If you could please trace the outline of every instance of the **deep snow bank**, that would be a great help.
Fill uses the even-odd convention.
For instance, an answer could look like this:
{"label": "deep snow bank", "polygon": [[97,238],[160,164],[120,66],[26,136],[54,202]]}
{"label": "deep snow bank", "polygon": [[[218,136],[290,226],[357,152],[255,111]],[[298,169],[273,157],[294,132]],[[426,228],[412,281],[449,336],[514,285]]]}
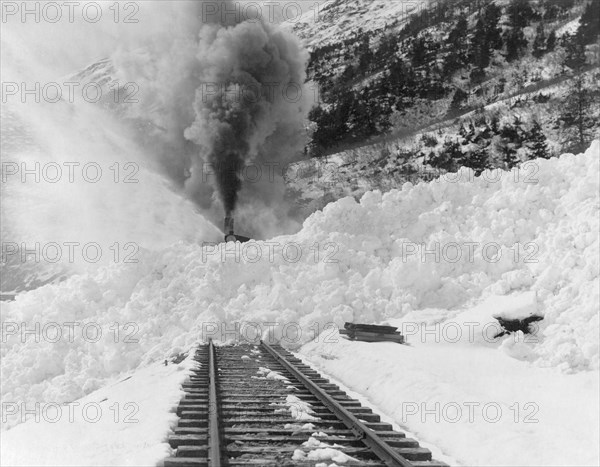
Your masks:
{"label": "deep snow bank", "polygon": [[[252,338],[270,327],[278,335],[284,334],[283,344],[306,342],[319,332],[330,333],[326,323],[340,325],[347,320],[379,322],[436,307],[438,321],[458,316],[461,309],[491,297],[533,291],[535,311],[544,315],[536,344],[529,344],[528,359],[544,365],[580,370],[598,367],[598,317],[599,141],[582,156],[564,155],[559,159],[539,160],[517,173],[503,173],[495,183],[492,176],[473,179],[463,172],[456,178],[405,186],[389,193],[368,192],[359,202],[347,197],[306,219],[301,233],[237,247],[238,253],[215,247],[179,243],[160,252],[145,252],[137,264],[113,265],[20,295],[14,303],[3,304],[2,401],[72,401],[100,387],[104,380],[190,346],[203,337],[234,339],[243,335]],[[23,336],[21,323],[31,330],[39,323],[40,332]],[[49,323],[59,323],[62,337],[57,340],[55,328],[43,328]],[[240,330],[233,323],[246,322]]]}

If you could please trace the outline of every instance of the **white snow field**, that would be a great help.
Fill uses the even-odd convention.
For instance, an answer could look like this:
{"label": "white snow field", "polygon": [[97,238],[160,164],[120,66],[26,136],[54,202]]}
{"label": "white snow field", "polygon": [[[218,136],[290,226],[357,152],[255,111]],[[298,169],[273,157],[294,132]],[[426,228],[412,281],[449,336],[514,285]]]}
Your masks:
{"label": "white snow field", "polygon": [[565,375],[552,368],[542,368],[518,361],[495,348],[464,342],[437,341],[432,332],[427,339],[413,338],[410,346],[388,343],[351,342],[332,334],[328,341],[311,342],[301,349],[306,361],[363,396],[363,403],[380,411],[396,423],[401,431],[408,431],[433,452],[433,457],[453,465],[474,466],[599,466],[598,438],[599,388],[597,371],[591,371]]}
{"label": "white snow field", "polygon": [[0,462],[4,466],[33,466],[37,465],[54,466],[154,466],[170,455],[172,451],[166,439],[171,428],[177,425],[176,409],[184,393],[181,387],[194,363],[190,357],[178,364],[168,364],[154,363],[73,403],[66,405],[47,405],[37,410],[38,420],[32,415],[30,420],[3,434],[3,445]]}
{"label": "white snow field", "polygon": [[[584,154],[530,162],[518,172],[490,174],[473,180],[466,172],[429,183],[409,184],[388,193],[368,192],[359,202],[347,197],[308,217],[298,234],[237,246],[237,253],[219,246],[178,243],[159,251],[143,251],[137,264],[114,264],[18,295],[14,302],[3,303],[2,367],[2,404],[63,403],[80,399],[132,372],[160,371],[154,364],[193,346],[201,339],[233,340],[244,336],[251,339],[269,330],[354,391],[362,393],[388,416],[461,465],[598,465],[598,411],[599,207],[599,140]],[[81,465],[113,465],[114,459],[132,466],[167,454],[164,442],[178,393],[181,371],[169,382],[158,377],[139,398],[157,397],[155,435],[148,437],[142,422],[128,429],[149,444],[139,455],[111,435],[94,437],[90,423],[60,428],[31,420],[2,434],[2,464],[29,438],[29,465],[56,465],[56,458],[45,458],[33,439],[58,439],[65,428],[96,440],[79,460]],[[353,343],[340,339],[335,328],[346,321],[399,324],[410,345]],[[536,314],[545,318],[535,324],[533,335],[514,334],[494,339],[499,329],[492,316],[524,318]],[[438,401],[445,409],[438,424],[433,414],[421,419],[421,403],[431,410]],[[23,416],[3,411],[3,428],[12,428]],[[23,329],[34,329],[37,322],[41,332],[24,334]],[[457,404],[463,415],[454,424],[455,412]],[[63,464],[78,456],[65,453]],[[89,336],[81,336],[85,324]],[[494,421],[499,406],[501,417]]]}

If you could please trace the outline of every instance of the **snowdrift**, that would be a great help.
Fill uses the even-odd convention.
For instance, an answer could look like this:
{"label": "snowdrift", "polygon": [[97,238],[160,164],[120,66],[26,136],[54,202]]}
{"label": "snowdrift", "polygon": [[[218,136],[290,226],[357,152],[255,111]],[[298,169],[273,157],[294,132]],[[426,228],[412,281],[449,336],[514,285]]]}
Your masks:
{"label": "snowdrift", "polygon": [[[573,372],[598,368],[599,246],[599,141],[584,154],[531,162],[518,172],[490,173],[475,179],[466,171],[428,183],[408,184],[389,193],[369,192],[358,202],[351,198],[342,199],[308,218],[299,234],[232,247],[178,243],[159,252],[144,251],[138,264],[115,264],[19,295],[14,302],[3,304],[2,375],[2,402],[63,402],[78,399],[127,371],[173,355],[207,337],[228,340],[244,337],[252,339],[268,331],[282,338],[283,345],[303,344],[319,333],[326,338],[332,323],[339,326],[345,321],[384,322],[435,307],[438,321],[459,315],[461,310],[500,296],[528,293],[533,303],[524,309],[542,314],[538,342],[530,345],[529,361]],[[8,425],[17,424],[17,417],[9,418]],[[35,331],[24,336],[23,328]]]}

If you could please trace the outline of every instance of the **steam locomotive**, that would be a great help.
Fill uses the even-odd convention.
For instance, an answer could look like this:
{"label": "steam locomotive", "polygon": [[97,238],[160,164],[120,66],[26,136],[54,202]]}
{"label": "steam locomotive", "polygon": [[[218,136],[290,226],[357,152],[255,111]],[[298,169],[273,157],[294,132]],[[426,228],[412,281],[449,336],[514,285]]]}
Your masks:
{"label": "steam locomotive", "polygon": [[224,238],[225,242],[234,242],[238,241],[243,243],[248,242],[250,238],[243,236],[234,234],[234,221],[232,216],[229,214],[225,216],[224,225]]}

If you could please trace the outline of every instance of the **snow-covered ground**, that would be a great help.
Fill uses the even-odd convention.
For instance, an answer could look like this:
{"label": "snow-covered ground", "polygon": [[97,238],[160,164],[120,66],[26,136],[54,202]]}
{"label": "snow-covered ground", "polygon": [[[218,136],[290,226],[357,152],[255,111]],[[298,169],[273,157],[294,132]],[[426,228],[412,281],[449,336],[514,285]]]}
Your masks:
{"label": "snow-covered ground", "polygon": [[[471,180],[466,173],[385,193],[369,192],[359,202],[346,197],[309,217],[298,234],[242,245],[226,251],[222,245],[179,243],[160,251],[140,251],[139,263],[111,265],[18,295],[14,302],[2,304],[2,403],[62,403],[80,399],[118,378],[191,347],[204,337],[227,340],[257,337],[270,329],[285,345],[298,348],[318,335],[319,342],[306,345],[301,352],[352,388],[364,393],[392,418],[452,458],[469,465],[589,465],[599,460],[595,438],[598,424],[599,184],[598,178],[600,142],[596,141],[584,155],[564,155],[558,159],[535,161],[512,173],[495,173]],[[346,321],[401,324],[412,346],[352,344],[338,339],[336,328]],[[408,416],[401,403],[459,404],[464,418],[456,423],[433,423],[430,415],[421,423],[420,412]],[[533,336],[513,335],[495,339],[494,315],[525,317],[535,314],[543,316]],[[487,422],[475,406],[476,422],[469,423],[464,402],[497,403],[503,415],[497,423]],[[60,433],[51,426],[27,423],[3,434],[3,450],[27,430],[42,430],[49,438]],[[159,412],[168,413],[179,396],[175,375],[172,390]],[[153,444],[164,441],[170,417],[158,423]],[[5,428],[14,426],[21,418],[3,411]],[[424,325],[433,326],[433,334],[421,335]],[[143,455],[128,460],[133,463],[149,459]],[[494,418],[494,405],[484,416]],[[453,418],[452,405],[444,416]]]}
{"label": "snow-covered ground", "polygon": [[[597,370],[566,375],[553,368],[542,368],[512,358],[495,347],[466,342],[450,342],[435,338],[435,326],[428,326],[408,339],[410,346],[391,343],[377,343],[351,342],[337,335],[308,344],[300,351],[307,361],[363,396],[365,405],[375,407],[431,450],[434,457],[454,465],[475,466],[597,466],[599,462],[598,436],[599,388]],[[425,329],[430,332],[424,339]],[[441,325],[439,335],[445,331]]]}
{"label": "snow-covered ground", "polygon": [[[180,363],[154,363],[120,380],[67,405],[43,404],[28,406],[31,413],[26,422],[7,432],[2,434],[2,448],[0,456],[0,465],[7,466],[145,466],[155,465],[170,455],[172,451],[166,440],[171,427],[175,426],[178,418],[175,412],[183,393],[181,386],[195,362],[189,357]],[[8,410],[15,409],[9,405]]]}

